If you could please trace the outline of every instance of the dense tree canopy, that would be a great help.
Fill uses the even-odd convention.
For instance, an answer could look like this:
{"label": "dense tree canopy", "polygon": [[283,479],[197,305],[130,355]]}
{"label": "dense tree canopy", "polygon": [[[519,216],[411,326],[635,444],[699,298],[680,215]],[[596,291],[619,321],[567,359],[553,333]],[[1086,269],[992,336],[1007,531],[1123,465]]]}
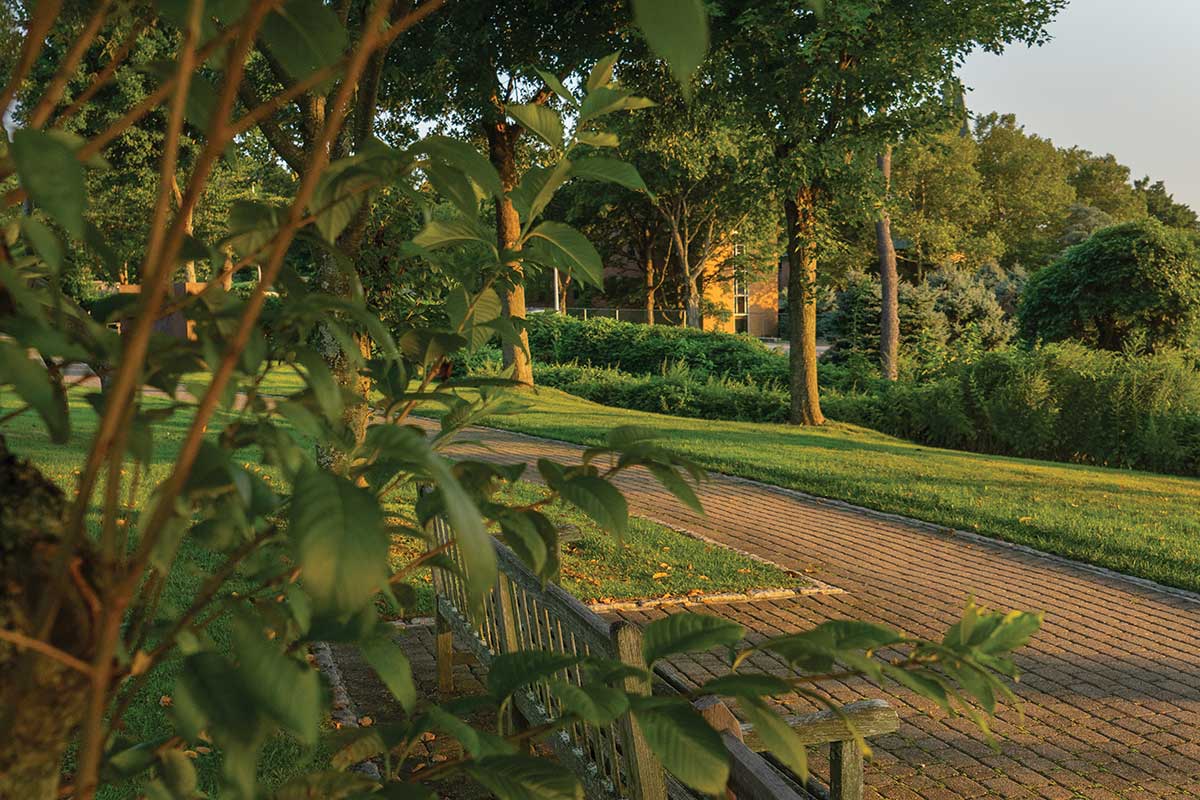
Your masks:
{"label": "dense tree canopy", "polygon": [[1103,229],[1084,242],[1068,249],[1058,261],[1033,275],[1025,289],[1020,314],[1023,334],[1034,341],[1074,339],[1105,350],[1121,350],[1127,347],[1155,349],[1195,346],[1200,328],[1200,260],[1194,243],[1186,234],[1151,220],[1127,223]]}

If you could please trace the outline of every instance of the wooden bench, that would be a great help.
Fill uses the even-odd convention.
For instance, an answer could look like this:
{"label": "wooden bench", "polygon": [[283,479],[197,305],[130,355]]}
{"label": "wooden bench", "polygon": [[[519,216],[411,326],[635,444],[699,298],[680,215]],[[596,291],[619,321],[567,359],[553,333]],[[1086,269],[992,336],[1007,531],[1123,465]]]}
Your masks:
{"label": "wooden bench", "polygon": [[[450,571],[434,568],[436,639],[439,691],[448,697],[453,691],[453,668],[458,658],[454,648],[456,634],[486,669],[496,655],[529,649],[614,659],[633,666],[643,666],[641,628],[624,622],[609,624],[556,584],[543,585],[511,549],[493,539],[498,561],[498,579],[484,605],[483,618],[472,623],[466,611],[469,606],[462,580]],[[862,800],[863,760],[846,720],[850,720],[859,734],[867,737],[897,730],[897,713],[881,700],[865,701],[843,707],[844,717],[829,711],[788,719],[807,746],[830,745],[830,787],[800,787],[759,753],[765,749],[751,726],[739,723],[728,708],[714,697],[696,703],[706,718],[722,733],[733,764],[730,786],[737,798],[788,800],[825,796],[835,800]],[[559,759],[579,776],[589,798],[648,800],[694,796],[665,772],[629,714],[606,726],[577,723],[550,736]],[[561,706],[545,683],[515,693],[514,703],[528,725],[541,725],[560,717]],[[447,524],[439,518],[430,525],[435,547],[446,546],[445,553],[465,575],[466,568]],[[631,694],[650,694],[648,681],[627,677],[623,688]],[[669,668],[656,672],[670,690],[688,690]],[[582,676],[577,668],[570,668],[555,676],[579,686]]]}

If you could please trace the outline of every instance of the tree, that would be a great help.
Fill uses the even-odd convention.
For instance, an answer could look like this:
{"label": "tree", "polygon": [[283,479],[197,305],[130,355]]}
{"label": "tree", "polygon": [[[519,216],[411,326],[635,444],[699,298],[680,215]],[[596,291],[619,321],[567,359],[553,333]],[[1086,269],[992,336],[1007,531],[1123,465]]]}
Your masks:
{"label": "tree", "polygon": [[978,168],[990,207],[983,230],[995,235],[1005,248],[1000,262],[1006,267],[1018,264],[1033,270],[1047,263],[1059,249],[1058,238],[1065,225],[1070,207],[1077,197],[1068,179],[1071,173],[1067,157],[1048,140],[1025,132],[1013,115],[998,115],[993,113],[979,118],[976,123],[976,136],[979,142]]}
{"label": "tree", "polygon": [[1135,190],[1145,198],[1148,213],[1166,225],[1177,228],[1195,230],[1200,228],[1200,219],[1195,211],[1185,204],[1177,202],[1166,189],[1164,182],[1160,180],[1152,183],[1148,175],[1134,182]]}
{"label": "tree", "polygon": [[954,72],[963,57],[977,47],[999,52],[1009,41],[1042,41],[1046,25],[1064,4],[1058,0],[976,0],[951,4],[930,0],[913,3],[842,2],[822,4],[823,14],[780,0],[770,3],[723,3],[722,32],[715,47],[731,91],[739,93],[759,116],[761,128],[772,136],[773,174],[778,180],[788,232],[791,387],[791,422],[799,424],[822,424],[816,364],[816,304],[818,265],[829,244],[827,209],[845,195],[861,195],[874,179],[874,154],[907,134],[943,123],[947,116],[956,113],[960,91]]}
{"label": "tree", "polygon": [[896,148],[891,186],[893,201],[893,224],[896,238],[905,242],[898,255],[906,274],[920,283],[927,271],[951,264],[973,265],[999,258],[1004,247],[996,236],[983,230],[989,207],[978,168],[979,147],[974,138],[956,128],[925,137],[911,137]]}
{"label": "tree", "polygon": [[879,348],[881,372],[885,380],[895,381],[898,377],[899,319],[899,278],[897,270],[896,252],[892,237],[890,212],[886,206],[889,198],[892,167],[892,147],[888,144],[879,156],[878,165],[885,185],[884,198],[876,225],[876,232],[881,290],[881,331]]}
{"label": "tree", "polygon": [[[526,0],[499,4],[485,0],[457,3],[454,15],[446,15],[419,31],[419,44],[395,59],[389,77],[423,117],[449,121],[448,128],[485,139],[488,155],[507,192],[515,188],[536,160],[535,149],[546,148],[552,153],[562,149],[561,130],[543,128],[547,104],[566,102],[556,91],[563,81],[586,66],[597,65],[587,82],[594,87],[611,78],[614,60],[601,60],[619,47],[624,21],[616,1],[586,2],[579,0]],[[523,231],[520,210],[505,199],[495,206],[496,244],[501,253],[510,252]],[[519,341],[504,346],[504,363],[518,383],[532,386],[533,376],[527,335],[522,331]],[[520,325],[525,315],[524,285],[516,273],[503,290],[505,315]],[[530,145],[526,132],[532,132],[539,142]],[[539,179],[551,177],[538,168]]]}
{"label": "tree", "polygon": [[1071,247],[1058,261],[1033,275],[1027,284],[1020,309],[1022,335],[1033,341],[1079,340],[1093,347],[1119,351],[1131,346],[1152,350],[1195,347],[1200,329],[1200,264],[1195,245],[1184,232],[1166,227],[1155,219],[1107,227],[1082,243]]}
{"label": "tree", "polygon": [[1075,189],[1077,202],[1100,210],[1116,223],[1126,222],[1144,217],[1147,212],[1146,200],[1135,188],[1131,182],[1129,168],[1119,163],[1111,153],[1100,157],[1078,147],[1072,147],[1064,152],[1070,171],[1068,181]]}
{"label": "tree", "polygon": [[[754,127],[753,114],[736,98],[704,86],[687,99],[677,92],[662,98],[657,107],[632,115],[616,130],[648,188],[649,202],[662,220],[684,299],[686,326],[701,328],[704,281],[717,279],[714,269],[719,254],[732,252],[733,244],[769,263],[776,241],[770,182],[766,179],[767,139]],[[642,89],[663,81],[662,71],[653,69],[634,76],[632,83]]]}

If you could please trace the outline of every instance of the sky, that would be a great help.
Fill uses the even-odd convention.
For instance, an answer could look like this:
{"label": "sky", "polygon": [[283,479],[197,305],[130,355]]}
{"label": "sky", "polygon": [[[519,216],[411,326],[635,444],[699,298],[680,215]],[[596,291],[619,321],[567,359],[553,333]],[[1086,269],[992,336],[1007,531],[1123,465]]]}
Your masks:
{"label": "sky", "polygon": [[1039,48],[1014,47],[999,56],[979,52],[969,57],[960,74],[968,87],[967,106],[975,113],[1014,113],[1028,131],[1052,139],[1057,146],[1076,145],[1100,154],[1110,153],[1131,168],[1134,178],[1147,174],[1163,181],[1176,200],[1200,208],[1200,0],[1072,0],[1049,28],[1053,40]]}

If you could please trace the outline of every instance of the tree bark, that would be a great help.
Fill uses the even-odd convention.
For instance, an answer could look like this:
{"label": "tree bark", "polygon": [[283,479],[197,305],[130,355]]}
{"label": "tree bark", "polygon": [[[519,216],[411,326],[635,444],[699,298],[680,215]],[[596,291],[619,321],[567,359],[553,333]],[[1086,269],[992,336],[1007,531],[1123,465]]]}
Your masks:
{"label": "tree bark", "polygon": [[[184,231],[190,237],[193,233],[194,228],[193,218],[195,205],[190,205],[185,212],[184,225]],[[195,261],[188,260],[185,264],[185,274],[187,283],[197,283],[197,278],[195,266]],[[176,176],[172,174],[171,178],[172,186],[171,186],[177,208],[182,207],[182,193]]]}
{"label": "tree bark", "polygon": [[[501,253],[516,249],[520,233],[520,222],[518,214],[507,194],[518,183],[514,147],[520,129],[503,121],[487,124],[487,136],[491,163],[497,168],[505,194],[504,199],[496,203],[497,246]],[[503,365],[512,368],[512,379],[521,385],[530,386],[534,384],[527,335],[522,326],[518,345],[506,342],[503,347]],[[513,286],[505,291],[503,297],[503,314],[523,324],[526,314],[525,294],[519,261],[509,264],[516,274]]]}
{"label": "tree bark", "polygon": [[[89,677],[58,660],[0,640],[0,798],[57,799],[63,754],[85,712],[90,686]],[[37,640],[36,604],[57,570],[57,560],[67,508],[63,492],[29,463],[11,455],[0,436],[0,628]],[[71,572],[76,578],[64,593],[62,609],[48,638],[48,644],[82,661],[92,657],[93,619],[83,587],[90,591],[95,557],[86,541],[78,544]]]}
{"label": "tree bark", "polygon": [[652,247],[647,246],[644,257],[645,273],[645,308],[647,317],[646,322],[649,325],[654,325],[655,317],[655,273]]}
{"label": "tree bark", "polygon": [[882,375],[886,380],[895,381],[898,377],[899,319],[898,302],[898,278],[896,254],[891,233],[890,213],[887,204],[890,192],[892,149],[889,144],[878,157],[878,166],[884,180],[885,194],[876,225],[877,249],[882,292],[881,315],[880,362]]}
{"label": "tree bark", "polygon": [[788,304],[790,319],[790,352],[789,357],[791,400],[789,421],[793,424],[820,425],[825,421],[820,405],[817,369],[816,334],[816,280],[817,276],[816,245],[817,226],[816,215],[817,189],[811,185],[799,188],[793,197],[785,201],[785,213],[788,231]]}

